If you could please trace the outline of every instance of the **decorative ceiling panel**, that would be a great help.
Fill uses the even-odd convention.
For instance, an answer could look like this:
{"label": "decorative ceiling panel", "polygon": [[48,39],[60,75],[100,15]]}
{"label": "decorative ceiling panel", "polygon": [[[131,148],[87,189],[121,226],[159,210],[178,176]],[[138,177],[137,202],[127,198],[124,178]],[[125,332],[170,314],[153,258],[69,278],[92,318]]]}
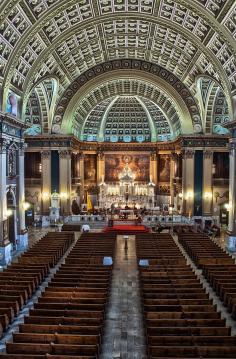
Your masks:
{"label": "decorative ceiling panel", "polygon": [[32,89],[32,85],[47,75],[56,75],[59,79],[59,94],[81,74],[95,66],[110,60],[129,58],[148,61],[159,65],[171,72],[184,82],[190,91],[194,94],[194,82],[196,74],[209,74],[218,80],[229,96],[231,90],[236,90],[236,46],[235,42],[236,32],[236,6],[233,0],[89,0],[24,0],[11,2],[12,8],[6,1],[2,0],[0,7],[1,11],[0,38],[0,77],[6,92],[12,84],[27,97]]}

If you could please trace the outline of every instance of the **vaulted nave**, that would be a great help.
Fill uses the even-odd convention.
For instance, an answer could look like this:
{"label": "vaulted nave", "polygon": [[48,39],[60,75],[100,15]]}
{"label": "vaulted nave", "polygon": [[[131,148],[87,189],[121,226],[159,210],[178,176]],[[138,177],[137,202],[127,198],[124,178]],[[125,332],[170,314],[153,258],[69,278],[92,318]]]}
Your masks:
{"label": "vaulted nave", "polygon": [[63,359],[208,359],[236,358],[236,170],[236,0],[0,0],[0,359],[38,359],[42,358]]}

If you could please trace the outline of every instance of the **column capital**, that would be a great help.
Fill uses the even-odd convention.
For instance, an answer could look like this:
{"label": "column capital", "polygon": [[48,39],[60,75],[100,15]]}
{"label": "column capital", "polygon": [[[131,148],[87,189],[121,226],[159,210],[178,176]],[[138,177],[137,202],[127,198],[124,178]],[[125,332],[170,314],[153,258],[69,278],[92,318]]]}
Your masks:
{"label": "column capital", "polygon": [[151,152],[150,157],[151,161],[156,161],[157,157],[157,155],[156,151],[152,151],[154,152]]}
{"label": "column capital", "polygon": [[195,151],[196,150],[191,149],[187,149],[183,151],[183,158],[186,159],[192,159],[194,157]]}
{"label": "column capital", "polygon": [[234,141],[230,141],[228,145],[229,152],[231,155],[234,154],[234,153],[236,149],[236,142]]}
{"label": "column capital", "polygon": [[59,150],[58,153],[59,151],[59,155],[60,159],[71,158],[71,151],[69,150]]}
{"label": "column capital", "polygon": [[178,158],[178,154],[175,152],[171,152],[171,153],[170,157],[172,161],[176,162]]}
{"label": "column capital", "polygon": [[83,152],[79,152],[78,155],[79,160],[83,160],[85,156]]}
{"label": "column capital", "polygon": [[7,148],[9,143],[10,142],[3,138],[1,139],[0,140],[0,154],[2,154],[6,153]]}
{"label": "column capital", "polygon": [[44,159],[49,159],[51,154],[51,151],[49,150],[45,150],[41,151],[41,158]]}
{"label": "column capital", "polygon": [[25,152],[25,150],[28,146],[26,143],[22,142],[21,141],[19,148],[19,154],[20,156],[24,156]]}
{"label": "column capital", "polygon": [[99,160],[103,160],[104,158],[104,152],[100,151],[98,153],[97,151],[97,156]]}
{"label": "column capital", "polygon": [[208,159],[212,158],[213,154],[213,151],[208,149],[203,151],[203,155],[204,159]]}

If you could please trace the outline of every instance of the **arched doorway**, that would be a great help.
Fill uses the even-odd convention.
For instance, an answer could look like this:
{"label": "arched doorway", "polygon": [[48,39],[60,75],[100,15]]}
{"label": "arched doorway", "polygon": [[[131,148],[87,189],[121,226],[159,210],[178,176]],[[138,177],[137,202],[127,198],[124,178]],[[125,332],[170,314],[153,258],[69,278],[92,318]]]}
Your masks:
{"label": "arched doorway", "polygon": [[14,192],[11,190],[10,189],[7,193],[7,204],[8,222],[8,234],[10,243],[12,243],[14,247],[16,243],[16,202]]}

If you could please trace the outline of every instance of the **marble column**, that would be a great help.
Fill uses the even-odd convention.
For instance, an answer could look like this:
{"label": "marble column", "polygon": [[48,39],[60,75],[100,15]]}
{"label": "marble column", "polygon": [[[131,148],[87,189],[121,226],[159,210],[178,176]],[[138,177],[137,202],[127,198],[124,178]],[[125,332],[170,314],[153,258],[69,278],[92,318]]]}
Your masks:
{"label": "marble column", "polygon": [[70,215],[71,213],[71,151],[66,150],[63,150],[59,151],[59,175],[60,181],[59,185],[60,199],[61,214],[64,215]]}
{"label": "marble column", "polygon": [[171,154],[170,165],[170,203],[172,206],[174,205],[175,193],[174,181],[175,177],[176,167],[177,155],[174,153]]}
{"label": "marble column", "polygon": [[6,153],[7,141],[4,139],[0,139],[0,256],[1,254],[0,261],[0,265],[7,265],[11,260],[11,245],[9,241],[8,230],[7,206],[6,187]]}
{"label": "marble column", "polygon": [[182,214],[189,217],[193,216],[194,202],[194,153],[195,151],[191,149],[186,149],[183,154],[182,161],[182,181],[183,199]]}
{"label": "marble column", "polygon": [[80,188],[80,197],[81,205],[84,201],[84,155],[85,154],[81,153],[79,155],[79,173],[81,185]]}
{"label": "marble column", "polygon": [[25,210],[24,206],[25,202],[25,185],[24,178],[25,180],[24,162],[25,158],[24,157],[24,146],[23,142],[20,146],[19,153],[19,170],[18,183],[19,205],[19,211],[18,209],[19,217],[19,230],[17,246],[17,250],[21,251],[26,249],[28,245],[28,235],[27,231],[25,227]]}
{"label": "marble column", "polygon": [[213,207],[213,201],[212,174],[213,156],[213,152],[210,150],[205,150],[203,154],[203,214],[204,216],[208,216],[212,215]]}
{"label": "marble column", "polygon": [[156,152],[152,152],[150,158],[150,178],[151,176],[150,180],[152,180],[152,181],[156,186],[157,184],[157,154]]}
{"label": "marble column", "polygon": [[45,150],[41,152],[42,173],[42,191],[41,195],[42,205],[42,214],[47,215],[49,214],[50,201],[51,191],[51,151],[49,150]]}
{"label": "marble column", "polygon": [[230,237],[234,237],[236,241],[236,138],[230,140],[230,150],[229,161],[230,165],[229,184],[229,218],[228,229],[229,235]]}

